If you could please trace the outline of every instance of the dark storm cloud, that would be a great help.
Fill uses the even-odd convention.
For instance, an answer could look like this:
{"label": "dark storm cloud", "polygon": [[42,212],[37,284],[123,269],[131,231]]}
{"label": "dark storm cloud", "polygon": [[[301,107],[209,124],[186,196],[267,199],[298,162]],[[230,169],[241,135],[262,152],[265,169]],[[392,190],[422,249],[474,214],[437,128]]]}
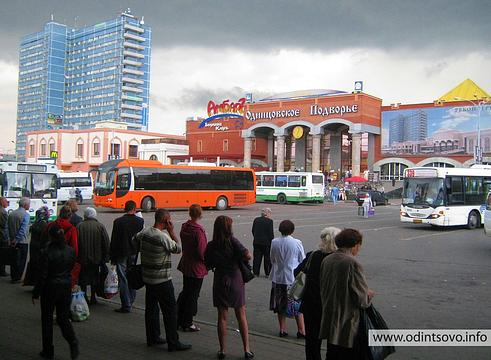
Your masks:
{"label": "dark storm cloud", "polygon": [[121,10],[130,7],[137,16],[145,15],[145,22],[153,28],[153,42],[155,46],[195,45],[219,47],[238,47],[260,51],[273,48],[304,48],[325,51],[332,51],[348,47],[365,47],[391,49],[435,50],[447,53],[454,51],[489,50],[491,0],[399,0],[380,0],[376,1],[356,0],[329,1],[325,0],[252,0],[248,1],[174,0],[135,1],[109,0],[62,1],[46,0],[3,1],[0,13],[0,39],[4,51],[0,56],[16,59],[19,40],[23,35],[41,30],[43,24],[49,20],[52,13],[57,22],[80,26],[91,24],[115,17]]}
{"label": "dark storm cloud", "polygon": [[253,99],[258,100],[274,94],[262,91],[247,90],[240,87],[234,87],[226,89],[221,89],[197,87],[198,88],[183,88],[178,97],[170,98],[159,96],[152,96],[151,101],[152,105],[160,108],[165,111],[170,108],[189,109],[203,109],[204,112],[210,99],[216,103],[220,103],[225,100],[230,100],[230,102],[234,102],[243,97],[249,92],[253,94]]}

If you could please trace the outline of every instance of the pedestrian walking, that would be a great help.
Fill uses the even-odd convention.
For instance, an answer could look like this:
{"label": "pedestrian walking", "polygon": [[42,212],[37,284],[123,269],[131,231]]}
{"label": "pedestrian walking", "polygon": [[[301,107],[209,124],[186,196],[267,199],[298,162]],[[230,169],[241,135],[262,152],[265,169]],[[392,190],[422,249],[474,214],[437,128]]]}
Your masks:
{"label": "pedestrian walking", "polygon": [[40,273],[40,264],[41,252],[47,244],[47,239],[46,228],[47,228],[50,215],[49,210],[47,206],[43,206],[36,211],[35,220],[29,230],[31,237],[29,248],[29,259],[23,284],[27,286],[35,286]]}
{"label": "pedestrian walking", "polygon": [[33,290],[32,297],[33,304],[41,297],[42,344],[42,350],[39,355],[43,358],[48,359],[54,359],[53,332],[53,313],[56,308],[56,320],[62,332],[64,339],[69,343],[71,358],[76,359],[79,354],[78,342],[71,323],[69,319],[71,298],[71,274],[75,261],[76,257],[74,249],[67,245],[63,230],[56,224],[49,228],[48,232],[49,238],[49,242],[41,257],[40,276],[38,282]]}
{"label": "pedestrian walking", "polygon": [[214,223],[213,238],[206,248],[205,257],[205,261],[208,267],[214,270],[213,289],[213,304],[217,309],[218,317],[217,326],[219,343],[220,349],[217,354],[217,359],[224,359],[226,352],[226,342],[227,328],[228,308],[233,308],[237,319],[242,340],[245,360],[254,358],[254,353],[250,350],[248,328],[245,304],[245,286],[239,266],[239,261],[250,260],[251,258],[250,252],[242,245],[238,239],[233,236],[232,225],[232,218],[223,215],[217,217]]}
{"label": "pedestrian walking", "polygon": [[327,344],[326,360],[352,360],[359,358],[354,347],[355,339],[358,332],[360,317],[360,309],[368,307],[374,294],[368,287],[362,267],[355,258],[358,254],[362,245],[362,234],[356,229],[345,229],[336,235],[335,240],[338,250],[324,259],[321,264],[320,281],[320,288],[322,307],[323,307],[320,331],[320,339],[327,339]]}
{"label": "pedestrian walking", "polygon": [[254,219],[252,228],[253,240],[253,271],[256,276],[259,276],[262,259],[264,258],[264,271],[266,276],[269,276],[271,269],[270,253],[271,243],[274,237],[273,222],[271,218],[271,208],[265,208],[261,210],[261,216]]}
{"label": "pedestrian walking", "polygon": [[81,223],[83,220],[83,218],[77,214],[78,210],[79,210],[78,207],[76,200],[72,199],[70,199],[64,204],[70,207],[71,213],[70,222],[71,222],[73,226],[77,227],[77,225]]}
{"label": "pedestrian walking", "polygon": [[114,220],[110,246],[110,253],[111,263],[116,265],[119,285],[119,290],[121,302],[121,307],[114,311],[121,313],[130,313],[132,308],[133,303],[136,297],[136,291],[129,288],[126,276],[126,270],[128,266],[135,263],[135,259],[138,249],[132,244],[132,237],[142,230],[144,225],[143,218],[136,216],[136,204],[130,200],[125,206],[125,214]]}
{"label": "pedestrian walking", "polygon": [[[9,239],[8,224],[8,213],[6,209],[9,205],[8,200],[4,197],[0,197],[0,247],[8,247],[10,243]],[[0,265],[0,277],[4,277],[8,276],[5,265]]]}
{"label": "pedestrian walking", "polygon": [[[136,239],[141,251],[141,260],[143,280],[146,286],[145,301],[145,322],[147,346],[159,345],[167,342],[168,352],[186,350],[190,349],[192,345],[180,343],[177,328],[177,308],[171,274],[171,254],[180,254],[182,249],[178,239],[174,232],[174,226],[172,222],[170,213],[164,209],[157,209],[155,213],[155,222],[153,227],[148,227],[136,235]],[[159,314],[159,306],[162,313],[166,336],[166,341],[161,336]]]}
{"label": "pedestrian walking", "polygon": [[8,227],[10,246],[17,248],[19,253],[15,263],[11,267],[11,283],[15,284],[20,282],[25,268],[28,252],[28,234],[30,219],[28,211],[30,207],[30,199],[26,197],[22,197],[19,201],[19,206],[17,210],[12,211],[8,217]]}
{"label": "pedestrian walking", "polygon": [[331,195],[334,205],[336,204],[339,198],[339,194],[340,192],[339,188],[335,185],[334,185],[331,190]]}
{"label": "pedestrian walking", "polygon": [[[270,278],[272,281],[272,288],[270,296],[270,310],[277,314],[279,325],[279,337],[288,337],[286,319],[288,304],[288,288],[294,283],[294,271],[305,257],[304,249],[301,241],[292,237],[295,228],[293,223],[289,220],[283,220],[278,227],[282,236],[273,240],[271,246],[271,258],[272,268]],[[295,310],[294,315],[297,325],[297,338],[301,339],[305,337],[305,333],[303,315]]]}
{"label": "pedestrian walking", "polygon": [[321,360],[321,346],[322,340],[319,339],[321,321],[322,307],[320,292],[320,270],[321,264],[324,258],[337,250],[334,239],[336,235],[340,232],[340,229],[333,227],[327,227],[321,231],[319,249],[308,253],[306,257],[302,262],[295,270],[295,276],[302,270],[306,275],[306,280],[302,300],[299,311],[303,314],[305,326],[305,348],[306,360]]}
{"label": "pedestrian walking", "polygon": [[64,236],[68,245],[74,249],[76,257],[76,261],[73,267],[72,272],[72,288],[77,284],[80,272],[81,265],[78,261],[78,256],[79,252],[78,247],[78,234],[76,229],[70,221],[72,214],[71,210],[69,205],[63,205],[59,212],[58,218],[54,221],[48,224],[47,228],[49,232],[50,227],[56,225],[64,231]]}
{"label": "pedestrian walking", "polygon": [[[95,290],[98,285],[99,279],[99,268],[101,264],[105,264],[109,259],[109,237],[105,226],[97,220],[97,213],[95,209],[91,207],[87,207],[84,211],[84,220],[77,226],[79,251],[79,261],[81,265],[81,270],[79,280],[79,284],[86,297],[87,302],[93,305],[97,303]],[[91,293],[90,300],[87,295],[87,286],[90,286]]]}
{"label": "pedestrian walking", "polygon": [[198,300],[203,281],[208,272],[204,260],[204,255],[208,241],[203,227],[199,223],[202,217],[202,210],[201,206],[197,204],[192,204],[189,209],[190,220],[183,224],[181,228],[180,235],[182,246],[182,254],[181,259],[178,265],[178,270],[182,272],[183,276],[183,288],[177,299],[178,314],[177,319],[178,326],[184,331],[191,332],[195,332],[200,330],[199,326],[193,322],[193,317],[196,316],[198,308]]}

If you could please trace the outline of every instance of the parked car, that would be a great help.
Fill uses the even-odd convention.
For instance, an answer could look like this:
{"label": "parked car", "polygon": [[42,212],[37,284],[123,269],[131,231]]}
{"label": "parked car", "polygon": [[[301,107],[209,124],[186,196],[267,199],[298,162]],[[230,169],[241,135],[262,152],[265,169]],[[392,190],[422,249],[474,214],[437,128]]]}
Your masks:
{"label": "parked car", "polygon": [[489,192],[487,196],[486,203],[486,208],[484,211],[484,230],[485,234],[491,237],[491,192]]}
{"label": "parked car", "polygon": [[372,200],[373,206],[382,205],[386,205],[388,204],[388,200],[386,196],[381,192],[376,190],[361,190],[357,192],[357,194],[355,200],[358,204],[360,206],[362,206],[364,199],[368,196],[370,196]]}

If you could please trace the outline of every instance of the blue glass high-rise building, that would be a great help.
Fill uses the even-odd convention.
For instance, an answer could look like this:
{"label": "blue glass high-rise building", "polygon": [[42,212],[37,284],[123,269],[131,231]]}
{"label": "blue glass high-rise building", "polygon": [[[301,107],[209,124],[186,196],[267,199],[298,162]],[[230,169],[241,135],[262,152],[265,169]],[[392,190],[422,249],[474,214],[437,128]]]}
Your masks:
{"label": "blue glass high-rise building", "polygon": [[19,62],[18,108],[16,138],[16,152],[21,159],[25,156],[27,132],[50,128],[92,128],[98,122],[112,120],[126,123],[129,129],[148,130],[149,83],[151,48],[151,29],[127,10],[118,18],[87,27],[77,29],[53,22],[46,23],[43,31],[25,37],[21,40]]}

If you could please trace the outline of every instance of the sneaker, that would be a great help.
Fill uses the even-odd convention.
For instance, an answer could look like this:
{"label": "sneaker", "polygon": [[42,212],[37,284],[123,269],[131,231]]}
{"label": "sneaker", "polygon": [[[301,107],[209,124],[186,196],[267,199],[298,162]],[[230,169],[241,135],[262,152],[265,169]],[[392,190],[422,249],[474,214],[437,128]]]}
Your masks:
{"label": "sneaker", "polygon": [[253,359],[254,357],[254,353],[250,351],[244,353],[244,358],[247,359]]}
{"label": "sneaker", "polygon": [[186,327],[182,327],[182,331],[187,332],[196,332],[200,331],[200,329],[196,324],[192,324],[191,326]]}

